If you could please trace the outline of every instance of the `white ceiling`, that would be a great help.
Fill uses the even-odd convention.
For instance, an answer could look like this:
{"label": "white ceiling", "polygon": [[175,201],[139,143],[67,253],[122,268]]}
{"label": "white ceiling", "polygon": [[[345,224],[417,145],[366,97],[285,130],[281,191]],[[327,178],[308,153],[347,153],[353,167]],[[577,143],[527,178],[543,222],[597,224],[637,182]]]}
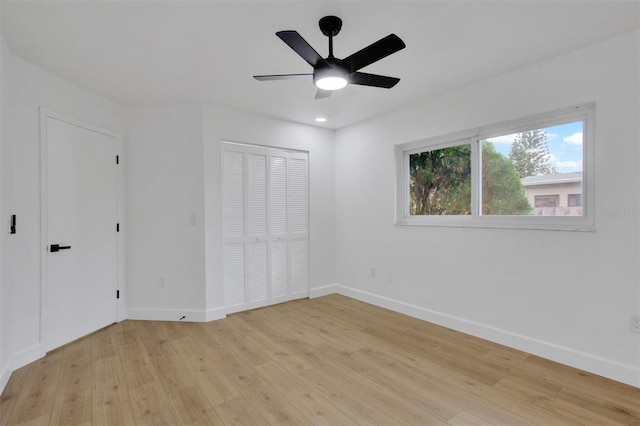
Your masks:
{"label": "white ceiling", "polygon": [[[11,50],[28,61],[124,105],[202,102],[233,107],[292,121],[315,125],[314,117],[321,115],[329,118],[321,127],[340,128],[498,74],[639,28],[640,3],[633,1],[339,1],[68,1],[3,1],[1,5],[2,33]],[[408,45],[405,49],[367,67],[362,71],[400,77],[400,83],[390,90],[351,85],[327,99],[314,100],[315,89],[311,82],[297,81],[256,82],[251,75],[311,72],[311,67],[274,35],[278,30],[296,30],[323,56],[327,55],[328,40],[318,29],[318,19],[329,14],[343,18],[343,29],[334,40],[335,57],[344,57],[391,33],[396,33]]]}

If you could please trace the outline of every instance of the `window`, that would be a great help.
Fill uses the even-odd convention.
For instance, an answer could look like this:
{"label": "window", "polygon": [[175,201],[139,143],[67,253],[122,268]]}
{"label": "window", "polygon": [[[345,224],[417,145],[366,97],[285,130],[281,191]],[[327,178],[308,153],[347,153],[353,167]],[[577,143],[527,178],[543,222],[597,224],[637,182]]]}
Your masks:
{"label": "window", "polygon": [[469,215],[471,211],[470,195],[471,187],[471,151],[469,144],[409,154],[409,187],[410,195],[409,200],[410,204],[409,209],[411,215]]}
{"label": "window", "polygon": [[568,207],[581,207],[582,205],[582,194],[569,194],[568,197],[567,203]]}
{"label": "window", "polygon": [[396,223],[402,225],[501,227],[539,229],[593,230],[593,224],[593,129],[594,104],[588,104],[538,116],[490,126],[452,135],[404,144],[396,146],[397,180]]}
{"label": "window", "polygon": [[537,208],[543,207],[550,207],[554,208],[559,206],[559,195],[538,195],[533,197],[535,201],[534,204]]}

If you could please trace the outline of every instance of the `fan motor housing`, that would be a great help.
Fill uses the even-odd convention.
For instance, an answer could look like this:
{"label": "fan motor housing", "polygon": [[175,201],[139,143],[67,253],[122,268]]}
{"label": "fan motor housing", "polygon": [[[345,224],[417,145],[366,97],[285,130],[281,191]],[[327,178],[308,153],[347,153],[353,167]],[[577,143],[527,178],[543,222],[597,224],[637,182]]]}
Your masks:
{"label": "fan motor housing", "polygon": [[328,37],[332,37],[337,35],[340,31],[342,26],[342,21],[339,17],[333,16],[326,16],[321,18],[319,22],[319,26],[323,34]]}

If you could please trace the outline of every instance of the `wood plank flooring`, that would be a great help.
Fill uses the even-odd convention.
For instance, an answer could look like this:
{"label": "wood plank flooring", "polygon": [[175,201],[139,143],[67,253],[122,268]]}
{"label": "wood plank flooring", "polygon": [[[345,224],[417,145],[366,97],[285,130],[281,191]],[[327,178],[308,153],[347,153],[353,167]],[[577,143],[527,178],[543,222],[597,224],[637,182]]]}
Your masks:
{"label": "wood plank flooring", "polygon": [[289,424],[294,425],[528,425],[640,425],[640,390],[521,352],[338,295],[302,300],[231,315],[222,320],[206,323],[123,321],[49,353],[46,357],[14,372],[0,400],[0,425],[141,425],[145,424],[194,425],[238,424],[243,425]]}

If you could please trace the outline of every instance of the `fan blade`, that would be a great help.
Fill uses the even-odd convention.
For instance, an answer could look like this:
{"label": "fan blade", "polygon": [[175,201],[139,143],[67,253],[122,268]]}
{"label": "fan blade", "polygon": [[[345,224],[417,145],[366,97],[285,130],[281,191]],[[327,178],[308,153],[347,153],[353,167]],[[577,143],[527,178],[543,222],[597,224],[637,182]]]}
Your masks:
{"label": "fan blade", "polygon": [[313,73],[309,73],[305,74],[294,74],[272,75],[263,75],[253,76],[254,79],[261,81],[284,80],[290,80],[309,79],[313,77]]}
{"label": "fan blade", "polygon": [[275,34],[290,47],[309,64],[314,67],[318,62],[324,60],[306,41],[297,31],[280,31]]}
{"label": "fan blade", "polygon": [[315,96],[315,99],[320,99],[329,97],[332,93],[332,91],[328,90],[318,89]]}
{"label": "fan blade", "polygon": [[378,87],[383,88],[391,88],[397,84],[401,80],[398,78],[385,76],[373,74],[364,73],[360,72],[355,72],[350,74],[349,82],[353,84]]}
{"label": "fan blade", "polygon": [[406,47],[405,43],[395,34],[391,34],[382,39],[366,47],[344,59],[343,61],[350,67],[350,71],[354,72],[362,68],[388,56]]}

